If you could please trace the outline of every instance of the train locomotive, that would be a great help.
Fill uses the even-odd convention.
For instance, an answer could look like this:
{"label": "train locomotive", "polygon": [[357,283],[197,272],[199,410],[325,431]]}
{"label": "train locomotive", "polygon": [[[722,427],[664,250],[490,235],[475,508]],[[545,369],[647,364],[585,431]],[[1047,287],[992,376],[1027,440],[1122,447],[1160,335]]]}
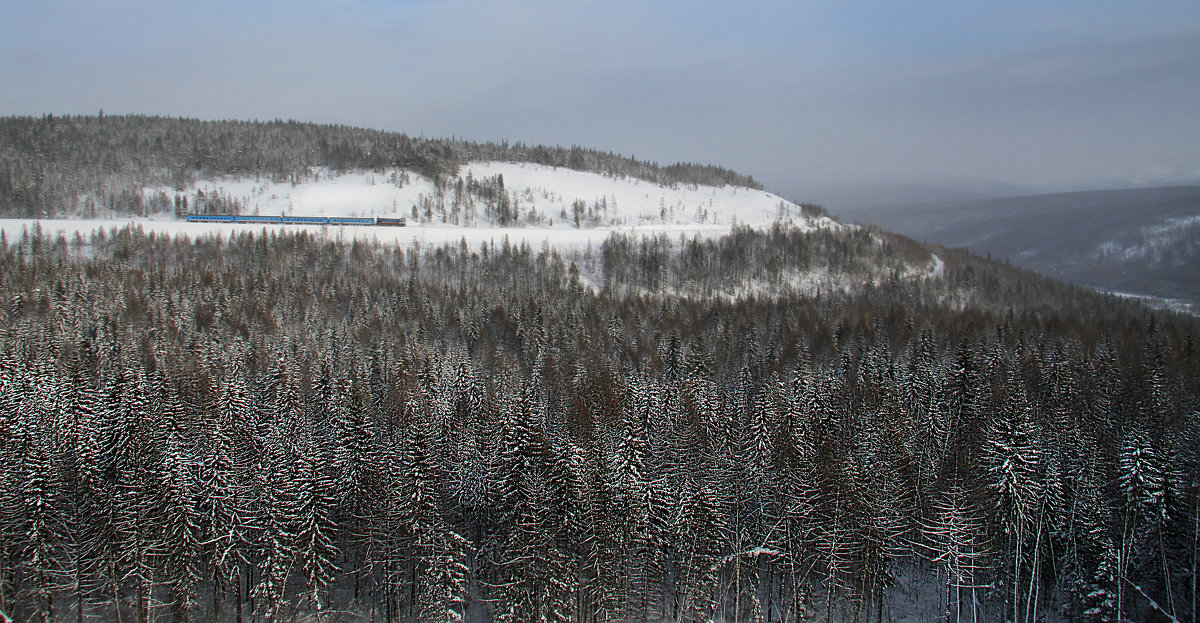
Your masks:
{"label": "train locomotive", "polygon": [[271,216],[267,215],[231,215],[187,214],[186,222],[210,223],[266,224],[301,225],[368,226],[386,226],[403,227],[407,225],[406,218],[376,217],[302,216],[288,215]]}

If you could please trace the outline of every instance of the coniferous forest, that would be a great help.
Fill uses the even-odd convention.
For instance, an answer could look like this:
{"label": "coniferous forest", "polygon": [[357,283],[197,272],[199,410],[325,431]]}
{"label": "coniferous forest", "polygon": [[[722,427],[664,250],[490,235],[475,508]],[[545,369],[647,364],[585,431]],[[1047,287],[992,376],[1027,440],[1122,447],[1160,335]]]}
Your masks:
{"label": "coniferous forest", "polygon": [[[17,620],[432,621],[889,621],[1196,620],[1200,533],[1200,366],[1194,317],[1161,313],[943,248],[941,278],[904,279],[898,270],[859,287],[802,293],[784,287],[790,270],[862,271],[929,252],[908,240],[779,228],[737,231],[719,240],[611,237],[600,251],[560,251],[507,244],[395,247],[314,235],[246,230],[231,237],[167,238],[128,228],[70,240],[30,232],[0,245],[0,611]],[[728,290],[749,278],[761,285],[751,293]]]}
{"label": "coniferous forest", "polygon": [[[199,179],[217,176],[245,176],[296,182],[311,178],[314,167],[335,171],[404,169],[432,179],[440,190],[447,190],[462,165],[474,160],[523,162],[639,179],[663,185],[687,184],[732,185],[762,189],[754,178],[718,166],[684,163],[664,165],[577,146],[567,148],[517,143],[481,143],[455,139],[428,138],[340,125],[324,125],[291,121],[204,121],[196,119],[132,115],[100,116],[0,116],[0,217],[56,217],[145,214],[162,211],[171,205],[156,205],[143,189],[159,186],[182,190]],[[226,201],[219,209],[227,213],[237,208]]]}

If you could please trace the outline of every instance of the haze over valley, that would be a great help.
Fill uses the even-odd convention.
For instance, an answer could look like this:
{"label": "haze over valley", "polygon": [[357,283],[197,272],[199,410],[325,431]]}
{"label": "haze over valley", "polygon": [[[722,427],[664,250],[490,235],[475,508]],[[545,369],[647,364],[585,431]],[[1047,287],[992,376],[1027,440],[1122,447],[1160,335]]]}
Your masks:
{"label": "haze over valley", "polygon": [[1200,303],[1200,185],[1078,192],[928,203],[871,206],[837,211],[846,221],[866,221],[925,241],[968,249],[991,258],[1014,263],[1050,276],[1097,289],[1142,297],[1157,304],[1195,311]]}

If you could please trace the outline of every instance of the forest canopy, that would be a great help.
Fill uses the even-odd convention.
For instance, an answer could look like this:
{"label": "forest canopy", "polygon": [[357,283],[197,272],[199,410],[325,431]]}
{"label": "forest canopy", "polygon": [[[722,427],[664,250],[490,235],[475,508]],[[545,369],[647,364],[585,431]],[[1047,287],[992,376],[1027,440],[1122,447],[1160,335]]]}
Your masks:
{"label": "forest canopy", "polygon": [[[377,618],[393,621],[876,620],[910,607],[921,618],[1037,621],[1195,618],[1200,460],[1200,379],[1195,318],[1161,313],[942,248],[946,273],[939,279],[884,279],[852,289],[804,293],[772,284],[772,276],[799,267],[854,271],[856,257],[898,266],[930,251],[901,240],[879,245],[860,234],[744,229],[719,240],[611,237],[600,254],[497,244],[395,247],[300,233],[241,232],[229,237],[169,238],[127,228],[71,240],[46,238],[36,230],[0,245],[0,608],[16,618],[83,616],[186,619]],[[750,277],[765,284],[754,292],[727,292],[722,285]]]}
{"label": "forest canopy", "polygon": [[146,116],[47,116],[0,116],[0,216],[15,217],[70,216],[99,209],[116,213],[145,214],[143,188],[168,186],[182,191],[198,179],[219,176],[248,176],[280,181],[306,180],[317,167],[337,172],[394,169],[416,172],[440,183],[454,177],[462,165],[474,161],[522,162],[639,179],[663,185],[693,184],[763,188],[754,178],[718,166],[687,163],[663,165],[587,148],[468,141],[457,139],[412,137],[402,133],[291,121],[203,121],[194,119]]}

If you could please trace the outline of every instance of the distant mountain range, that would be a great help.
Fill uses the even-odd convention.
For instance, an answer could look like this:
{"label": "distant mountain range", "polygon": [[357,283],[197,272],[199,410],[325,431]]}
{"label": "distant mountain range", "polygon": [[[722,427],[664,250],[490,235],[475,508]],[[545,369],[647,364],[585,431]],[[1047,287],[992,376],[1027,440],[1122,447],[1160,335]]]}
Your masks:
{"label": "distant mountain range", "polygon": [[923,205],[956,201],[968,201],[1035,194],[1038,190],[1000,182],[963,181],[849,183],[807,184],[781,184],[778,189],[785,195],[821,205],[835,211],[851,211],[886,207]]}
{"label": "distant mountain range", "polygon": [[845,221],[865,221],[929,242],[961,247],[1077,284],[1118,293],[1150,298],[1174,307],[1200,310],[1200,185],[1045,194],[903,205],[902,199],[892,204],[833,209]]}

